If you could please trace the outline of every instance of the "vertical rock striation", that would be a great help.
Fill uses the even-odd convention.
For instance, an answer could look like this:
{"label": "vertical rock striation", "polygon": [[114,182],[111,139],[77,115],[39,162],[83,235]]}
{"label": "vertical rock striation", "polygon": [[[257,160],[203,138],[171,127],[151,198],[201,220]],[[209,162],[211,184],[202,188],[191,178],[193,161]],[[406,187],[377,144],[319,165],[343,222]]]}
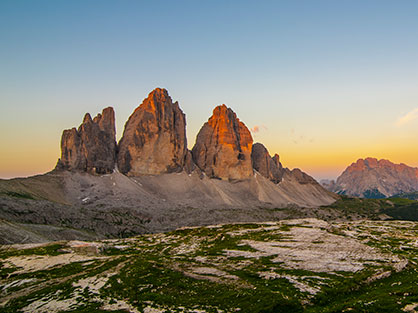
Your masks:
{"label": "vertical rock striation", "polygon": [[85,116],[83,122],[78,129],[75,128],[64,130],[61,140],[61,157],[58,161],[57,168],[72,170],[78,170],[96,174],[104,174],[113,172],[115,165],[116,158],[115,123],[115,116],[113,108],[109,107],[102,111],[102,114],[98,114],[93,120],[88,112]]}
{"label": "vertical rock striation", "polygon": [[121,172],[127,175],[132,176],[152,174],[159,174],[169,172],[180,171],[183,169],[187,153],[186,126],[185,115],[179,107],[177,102],[173,103],[166,89],[156,88],[131,115],[126,123],[123,135],[119,143],[118,161],[118,167]]}
{"label": "vertical rock striation", "polygon": [[275,153],[274,157],[271,157],[268,151],[263,144],[259,143],[255,143],[252,148],[251,159],[252,157],[252,164],[253,168],[263,176],[268,179],[275,183],[280,183],[284,179],[293,180],[303,185],[306,184],[311,184],[316,185],[318,184],[315,179],[310,176],[297,168],[292,170],[283,167],[280,161],[279,155]]}
{"label": "vertical rock striation", "polygon": [[252,147],[251,157],[252,163],[253,168],[257,171],[263,176],[275,183],[279,183],[282,179],[284,172],[284,170],[277,154],[272,158],[267,150],[263,144],[259,143],[255,143]]}
{"label": "vertical rock striation", "polygon": [[192,150],[193,159],[197,166],[208,176],[212,178],[217,178],[225,180],[240,180],[249,178],[253,173],[251,161],[251,151],[253,139],[247,127],[240,121],[232,110],[224,105],[215,107],[212,115],[209,119],[202,127],[197,135],[196,142]]}

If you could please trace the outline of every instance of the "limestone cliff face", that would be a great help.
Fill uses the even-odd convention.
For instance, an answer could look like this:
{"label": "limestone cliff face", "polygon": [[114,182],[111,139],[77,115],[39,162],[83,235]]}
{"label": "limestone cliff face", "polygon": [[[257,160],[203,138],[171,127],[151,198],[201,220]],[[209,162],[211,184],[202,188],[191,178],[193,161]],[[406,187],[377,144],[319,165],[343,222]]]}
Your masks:
{"label": "limestone cliff face", "polygon": [[185,116],[177,102],[173,103],[166,89],[156,88],[132,114],[126,123],[123,135],[117,147],[115,140],[115,118],[113,109],[109,107],[105,109],[93,119],[87,112],[80,127],[63,131],[61,143],[62,154],[56,168],[83,171],[96,174],[112,173],[117,163],[120,172],[128,176],[157,175],[165,173],[185,171],[190,174],[194,171],[205,173],[208,177],[226,180],[245,180],[251,178],[255,169],[264,177],[277,184],[286,179],[301,184],[316,184],[315,180],[298,169],[290,170],[282,167],[277,153],[273,158],[261,143],[254,144],[249,130],[237,117],[235,113],[224,105],[215,108],[212,115],[199,131],[192,152],[187,149]]}
{"label": "limestone cliff face", "polygon": [[119,142],[118,165],[120,172],[130,176],[158,174],[182,170],[184,165],[187,153],[186,126],[185,115],[179,107],[177,102],[173,102],[166,89],[157,88],[149,94],[149,95],[137,109],[132,114],[125,125],[123,136]]}
{"label": "limestone cliff face", "polygon": [[57,167],[62,169],[83,171],[96,174],[102,174],[111,173],[115,167],[116,155],[115,126],[115,116],[113,108],[109,107],[105,109],[92,120],[91,116],[87,113],[84,118],[83,122],[78,129],[75,128],[64,130],[61,140],[61,157],[58,162]]}
{"label": "limestone cliff face", "polygon": [[214,108],[213,114],[200,130],[197,136],[195,145],[192,150],[193,160],[197,165],[208,177],[226,180],[241,180],[249,178],[253,174],[251,158],[251,152],[253,139],[247,127],[240,121],[232,110],[224,105]]}
{"label": "limestone cliff face", "polygon": [[370,198],[379,198],[391,196],[402,193],[412,192],[418,190],[418,168],[410,167],[404,164],[395,164],[387,160],[378,160],[375,158],[367,158],[365,159],[360,159],[353,163],[340,175],[335,183],[330,186],[330,190],[342,194]]}
{"label": "limestone cliff face", "polygon": [[263,176],[275,183],[279,183],[282,179],[284,172],[282,165],[279,160],[279,156],[277,154],[272,158],[267,150],[263,144],[259,143],[255,143],[252,147],[252,151],[251,155],[252,163],[253,168],[257,171]]}

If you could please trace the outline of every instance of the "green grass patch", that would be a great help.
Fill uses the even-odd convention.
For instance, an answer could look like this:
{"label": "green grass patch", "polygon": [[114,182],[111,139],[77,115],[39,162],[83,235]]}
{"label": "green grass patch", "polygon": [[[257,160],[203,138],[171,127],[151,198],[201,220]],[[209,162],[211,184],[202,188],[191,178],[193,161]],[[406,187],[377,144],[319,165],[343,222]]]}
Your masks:
{"label": "green grass patch", "polygon": [[389,215],[392,219],[401,220],[418,221],[418,201],[396,197],[392,198],[378,199],[370,199],[356,198],[345,196],[341,196],[341,198],[331,205],[320,207],[323,209],[329,208],[338,211],[343,216],[356,215],[374,220],[379,219],[382,214]]}
{"label": "green grass patch", "polygon": [[221,284],[205,280],[199,280],[188,277],[182,273],[168,268],[148,257],[141,257],[134,260],[117,275],[110,278],[110,286],[106,290],[107,296],[112,298],[127,299],[140,310],[144,309],[144,301],[149,301],[163,307],[170,307],[170,311],[179,307],[204,309],[210,312],[215,312],[219,309],[229,312],[239,308],[241,312],[302,312],[302,306],[294,299],[287,299],[265,286],[243,287],[225,284]]}
{"label": "green grass patch", "polygon": [[402,308],[411,303],[418,303],[418,274],[417,269],[410,269],[397,273],[393,273],[390,277],[376,281],[370,284],[363,283],[365,277],[358,276],[353,279],[332,287],[333,288],[327,288],[313,300],[313,306],[307,308],[305,312],[317,312],[326,313],[347,311],[351,308],[350,312],[368,312],[372,313],[391,312],[403,312]]}
{"label": "green grass patch", "polygon": [[12,248],[8,249],[4,249],[0,250],[0,258],[3,259],[14,256],[33,255],[49,255],[54,256],[66,253],[69,253],[62,250],[65,246],[66,245],[56,243],[55,244],[51,244],[40,247],[24,249],[16,249]]}
{"label": "green grass patch", "polygon": [[24,199],[28,199],[35,200],[35,199],[31,194],[23,192],[19,192],[7,191],[1,193],[9,197]]}

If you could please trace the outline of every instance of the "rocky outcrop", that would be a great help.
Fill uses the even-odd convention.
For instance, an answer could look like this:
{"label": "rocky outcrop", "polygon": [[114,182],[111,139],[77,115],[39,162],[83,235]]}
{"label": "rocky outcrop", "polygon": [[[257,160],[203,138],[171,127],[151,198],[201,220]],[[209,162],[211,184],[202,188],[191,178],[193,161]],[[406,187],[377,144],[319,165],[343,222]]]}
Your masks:
{"label": "rocky outcrop", "polygon": [[217,178],[224,180],[240,180],[247,179],[253,175],[251,156],[251,152],[253,139],[247,127],[240,121],[232,110],[224,105],[214,108],[213,114],[200,130],[196,138],[196,142],[192,150],[193,160],[197,165],[208,177]]}
{"label": "rocky outcrop", "polygon": [[179,107],[177,102],[173,102],[166,89],[156,88],[131,115],[125,125],[123,136],[119,143],[118,164],[118,168],[122,173],[132,176],[167,173],[167,172],[182,171],[187,153],[186,126],[185,115]]}
{"label": "rocky outcrop", "polygon": [[350,165],[338,178],[335,184],[330,185],[331,191],[341,194],[369,198],[382,198],[404,193],[412,192],[418,190],[418,168],[410,167],[404,164],[395,164],[387,160],[378,160],[375,158],[368,158],[364,159],[360,159]]}
{"label": "rocky outcrop", "polygon": [[335,184],[336,184],[335,180],[327,179],[321,179],[320,181],[321,187],[322,185],[325,189],[330,190],[334,190],[335,188]]}
{"label": "rocky outcrop", "polygon": [[272,159],[276,165],[278,169],[282,168],[282,164],[280,162],[280,158],[278,154],[276,153],[272,158]]}
{"label": "rocky outcrop", "polygon": [[252,148],[251,159],[252,157],[252,164],[253,168],[263,176],[268,179],[275,183],[280,183],[284,179],[295,181],[300,184],[309,184],[318,185],[317,181],[313,178],[299,169],[298,168],[291,170],[287,168],[283,168],[278,154],[275,154],[274,157],[271,157],[268,151],[263,144],[259,143],[255,143]]}
{"label": "rocky outcrop", "polygon": [[315,179],[304,172],[297,168],[290,170],[286,168],[284,172],[284,176],[287,178],[293,179],[297,181],[298,183],[303,185],[306,184],[310,184],[319,185],[319,184]]}
{"label": "rocky outcrop", "polygon": [[58,161],[57,168],[62,169],[83,171],[95,174],[102,174],[111,173],[115,167],[116,155],[115,126],[115,116],[113,108],[109,107],[102,111],[102,114],[98,114],[93,120],[88,112],[85,116],[83,122],[78,129],[75,128],[64,130],[61,140],[61,157]]}
{"label": "rocky outcrop", "polygon": [[184,171],[189,174],[196,170],[196,166],[193,160],[192,154],[190,150],[187,150],[184,165]]}
{"label": "rocky outcrop", "polygon": [[277,154],[272,158],[267,150],[263,144],[259,143],[255,143],[252,147],[251,157],[252,163],[253,168],[257,171],[263,176],[275,183],[279,183],[282,179],[284,172],[284,170]]}

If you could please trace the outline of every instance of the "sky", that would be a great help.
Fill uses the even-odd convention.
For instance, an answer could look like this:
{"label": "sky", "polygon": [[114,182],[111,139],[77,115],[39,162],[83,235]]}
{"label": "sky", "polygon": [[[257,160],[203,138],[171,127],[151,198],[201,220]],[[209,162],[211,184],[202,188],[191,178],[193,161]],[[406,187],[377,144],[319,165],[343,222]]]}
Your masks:
{"label": "sky", "polygon": [[60,154],[60,138],[63,130],[79,126],[85,113],[90,112],[94,116],[107,106],[113,106],[116,112],[117,138],[122,136],[124,124],[132,112],[155,87],[165,87],[186,114],[188,143],[192,147],[199,129],[210,116],[214,107],[221,104],[231,107],[252,132],[254,142],[262,142],[272,155],[278,153],[284,166],[291,168],[300,168],[317,179],[336,178],[346,167],[359,158],[374,157],[418,167],[418,0],[388,1],[382,0],[342,1],[224,1],[115,1],[97,0],[47,1],[1,0],[0,8],[0,178],[18,177],[44,173],[53,169]]}

